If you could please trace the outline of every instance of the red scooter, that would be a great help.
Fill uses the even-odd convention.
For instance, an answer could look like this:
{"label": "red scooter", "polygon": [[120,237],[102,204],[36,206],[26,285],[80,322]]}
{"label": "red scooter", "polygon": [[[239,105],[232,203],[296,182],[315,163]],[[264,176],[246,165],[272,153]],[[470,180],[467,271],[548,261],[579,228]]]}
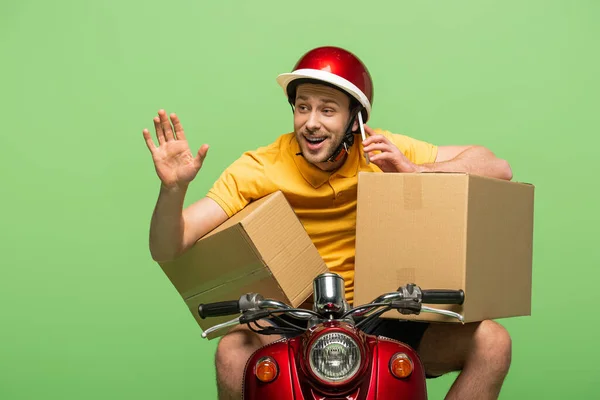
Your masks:
{"label": "red scooter", "polygon": [[[202,318],[242,313],[238,318],[206,330],[201,336],[206,337],[214,331],[239,324],[247,324],[252,331],[262,334],[296,335],[292,338],[283,338],[259,349],[251,356],[246,365],[243,386],[243,398],[249,400],[388,400],[395,399],[426,400],[427,396],[424,368],[415,350],[403,343],[384,337],[365,334],[360,328],[385,312],[394,309],[405,315],[432,312],[450,316],[463,321],[462,315],[449,311],[430,308],[421,304],[463,304],[465,293],[461,290],[422,290],[414,284],[405,285],[394,292],[384,294],[368,304],[351,308],[344,299],[344,281],[338,274],[326,273],[316,277],[313,284],[314,310],[296,309],[277,301],[266,299],[255,293],[243,295],[239,300],[205,304],[199,306],[199,314]],[[266,319],[278,322],[268,326],[263,326]]]}

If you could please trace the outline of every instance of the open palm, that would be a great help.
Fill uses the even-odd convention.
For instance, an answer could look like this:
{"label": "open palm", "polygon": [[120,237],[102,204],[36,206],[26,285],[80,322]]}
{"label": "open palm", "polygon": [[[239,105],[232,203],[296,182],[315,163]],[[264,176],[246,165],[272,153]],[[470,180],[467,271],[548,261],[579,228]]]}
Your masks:
{"label": "open palm", "polygon": [[201,167],[208,150],[208,145],[203,145],[195,156],[191,152],[182,127],[178,117],[174,114],[170,114],[171,121],[168,119],[164,110],[159,110],[159,116],[154,118],[154,124],[159,146],[155,145],[148,130],[144,128],[143,135],[152,156],[156,171],[163,185],[170,188],[180,186],[186,186],[194,179]]}

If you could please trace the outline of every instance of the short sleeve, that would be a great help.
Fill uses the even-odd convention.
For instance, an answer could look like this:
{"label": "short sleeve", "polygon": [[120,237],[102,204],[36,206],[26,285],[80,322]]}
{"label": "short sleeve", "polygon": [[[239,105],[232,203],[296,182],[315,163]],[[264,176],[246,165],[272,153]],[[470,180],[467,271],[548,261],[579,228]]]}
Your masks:
{"label": "short sleeve", "polygon": [[256,154],[252,152],[245,153],[227,168],[223,172],[208,192],[206,196],[217,202],[230,217],[240,211],[250,203],[268,194],[271,186],[267,180],[264,165]]}
{"label": "short sleeve", "polygon": [[382,134],[392,141],[403,153],[410,161],[416,164],[421,164],[434,163],[437,157],[438,148],[436,145],[410,137],[381,130],[376,132]]}

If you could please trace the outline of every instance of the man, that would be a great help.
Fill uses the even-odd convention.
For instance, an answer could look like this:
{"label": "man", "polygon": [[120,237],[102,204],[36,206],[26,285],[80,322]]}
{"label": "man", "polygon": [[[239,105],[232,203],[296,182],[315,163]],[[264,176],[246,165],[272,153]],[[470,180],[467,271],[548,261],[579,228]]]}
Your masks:
{"label": "man", "polygon": [[[497,158],[488,150],[479,146],[437,146],[411,138],[363,126],[369,137],[363,142],[357,133],[363,120],[369,120],[374,88],[368,70],[356,56],[340,48],[324,47],[310,50],[297,63],[292,73],[279,75],[278,80],[293,108],[294,132],[283,135],[270,145],[244,154],[224,172],[205,197],[183,210],[186,189],[203,165],[209,146],[203,145],[194,157],[190,151],[181,123],[174,113],[170,122],[163,110],[153,119],[159,146],[155,145],[147,129],[143,133],[162,185],[150,228],[150,251],[156,261],[170,260],[190,248],[197,240],[246,206],[250,202],[278,190],[284,193],[330,270],[345,278],[347,301],[353,300],[354,250],[357,179],[359,171],[386,172],[415,172],[438,171],[464,172],[510,180],[513,174],[506,161]],[[432,325],[417,323],[401,325],[398,321],[380,320],[370,332],[396,338],[416,348],[424,364],[428,376],[433,377],[452,371],[462,371],[447,395],[447,399],[497,399],[510,364],[511,340],[505,329],[493,321],[463,325]],[[217,381],[220,399],[240,399],[243,371],[247,360],[256,349],[279,338],[271,336],[259,336],[244,327],[236,327],[220,340],[216,354]]]}

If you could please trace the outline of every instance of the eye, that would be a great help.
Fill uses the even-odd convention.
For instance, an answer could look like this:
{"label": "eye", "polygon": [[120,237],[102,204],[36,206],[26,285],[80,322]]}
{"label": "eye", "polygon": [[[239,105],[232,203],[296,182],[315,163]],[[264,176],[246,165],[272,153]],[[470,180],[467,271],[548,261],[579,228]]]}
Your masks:
{"label": "eye", "polygon": [[322,110],[325,115],[331,115],[336,111],[330,108],[326,108]]}
{"label": "eye", "polygon": [[296,110],[298,110],[300,112],[304,112],[308,111],[308,107],[307,106],[303,104],[298,104],[300,105],[296,105]]}

